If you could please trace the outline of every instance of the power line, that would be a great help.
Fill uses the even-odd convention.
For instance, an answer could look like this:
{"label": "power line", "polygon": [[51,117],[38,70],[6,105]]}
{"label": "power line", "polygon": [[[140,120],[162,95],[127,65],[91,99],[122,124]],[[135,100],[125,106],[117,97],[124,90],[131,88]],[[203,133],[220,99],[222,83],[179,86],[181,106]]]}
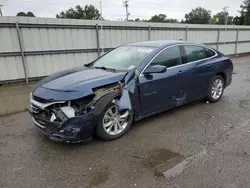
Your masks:
{"label": "power line", "polygon": [[[155,5],[156,6],[162,7],[162,3],[158,2],[151,2],[145,1],[141,0],[143,1],[131,1],[130,4],[131,6],[147,8],[148,6],[149,8]],[[25,4],[32,4],[43,3],[46,1],[46,5],[47,4],[61,3],[62,1],[66,2],[66,0],[39,0],[34,1],[30,0],[18,0],[17,4],[18,3]],[[177,7],[175,8],[184,7],[194,7],[194,8],[198,5],[190,5],[192,4],[184,5],[177,5],[171,4],[173,5],[169,5],[166,7],[173,7],[171,8]],[[114,0],[105,0],[105,4],[121,4],[118,1]],[[222,5],[210,5],[210,7],[222,8],[221,7]],[[127,1],[128,3],[128,0]]]}
{"label": "power line", "polygon": [[[190,4],[186,5],[176,4],[167,5],[167,8],[171,9],[169,11],[162,9],[166,6],[163,6],[163,1],[157,1],[139,0],[135,0],[131,1],[127,0],[103,0],[104,3],[100,2],[100,9],[101,17],[102,17],[104,12],[107,13],[107,9],[109,9],[109,15],[112,16],[112,13],[110,12],[110,8],[116,8],[121,6],[121,3],[123,3],[126,9],[126,20],[128,20],[130,16],[135,17],[134,13],[136,14],[138,9],[143,9],[147,10],[154,11],[158,10],[158,12],[169,13],[169,12],[174,13],[178,13],[181,11],[178,9],[187,7],[191,8],[195,8],[196,5],[192,5]],[[37,13],[41,12],[42,10],[46,10],[44,6],[54,6],[54,4],[56,4],[60,3],[60,4],[68,2],[67,0],[35,0],[37,1],[31,0],[19,0],[15,3],[19,4],[19,8],[25,9],[30,8],[27,6],[33,4],[37,6],[31,6],[31,11],[37,11]],[[221,8],[225,4],[217,5],[209,5],[215,8],[221,9]],[[12,1],[8,1],[8,3],[4,3],[4,7],[7,7],[9,2],[9,7],[11,7],[15,5],[10,2]],[[148,17],[150,16],[146,16],[146,11],[142,10],[145,15],[144,17]],[[74,3],[74,0],[70,0],[70,4]],[[130,15],[129,10],[131,11],[132,15]],[[138,17],[143,17],[142,15]],[[0,12],[1,16],[2,12]]]}
{"label": "power line", "polygon": [[[163,3],[162,5],[162,2],[153,2],[145,0],[133,0],[132,2],[131,0],[131,5],[138,4],[136,5],[145,6],[143,5],[149,6],[156,5],[160,7],[162,7]],[[197,7],[197,5],[188,4],[186,5],[170,4],[172,5],[167,5],[167,7]],[[113,0],[107,0],[108,3],[118,3],[117,1]],[[210,5],[210,7],[218,7],[218,8],[222,6],[223,5],[218,5],[219,4],[215,5]],[[198,5],[201,6],[203,5]]]}
{"label": "power line", "polygon": [[[162,6],[162,3],[158,2],[151,2],[144,0],[146,1],[141,0],[143,1],[133,0],[135,1],[131,1],[129,5],[134,8],[137,7],[135,8],[146,9],[151,8],[152,10],[152,7],[158,8],[162,10],[164,9],[164,6]],[[188,5],[173,4],[166,6],[169,8],[176,8],[174,9],[181,8],[185,8],[190,7],[188,8],[193,9],[197,7],[197,5],[188,4]],[[106,0],[107,2],[107,4],[119,4],[119,2],[114,0]],[[221,6],[224,6],[222,5],[210,5],[210,7],[221,9]],[[201,4],[200,6],[202,6]],[[236,7],[235,9],[237,9]]]}

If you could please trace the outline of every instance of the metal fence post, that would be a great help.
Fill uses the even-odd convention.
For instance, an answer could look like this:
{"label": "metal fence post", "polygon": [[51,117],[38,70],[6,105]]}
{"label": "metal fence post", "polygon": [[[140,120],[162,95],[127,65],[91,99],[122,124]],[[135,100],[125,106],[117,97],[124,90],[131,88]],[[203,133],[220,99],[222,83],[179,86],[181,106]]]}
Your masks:
{"label": "metal fence post", "polygon": [[148,31],[148,39],[150,42],[151,38],[151,26],[149,24]]}
{"label": "metal fence post", "polygon": [[185,39],[187,42],[188,38],[188,26],[186,26],[185,33]]}
{"label": "metal fence post", "polygon": [[239,27],[237,30],[236,37],[235,50],[235,56],[237,53],[238,44],[239,32]]}
{"label": "metal fence post", "polygon": [[23,66],[24,72],[26,83],[27,85],[29,82],[27,71],[27,63],[24,53],[23,49],[24,50],[23,40],[20,30],[18,22],[16,22],[16,27],[18,39],[20,50],[21,55],[22,59]]}
{"label": "metal fence post", "polygon": [[100,46],[99,33],[99,27],[97,23],[96,25],[96,35],[97,45],[97,49],[98,57],[100,57]]}
{"label": "metal fence post", "polygon": [[217,51],[219,49],[219,45],[220,37],[220,28],[218,28],[217,38],[216,49]]}

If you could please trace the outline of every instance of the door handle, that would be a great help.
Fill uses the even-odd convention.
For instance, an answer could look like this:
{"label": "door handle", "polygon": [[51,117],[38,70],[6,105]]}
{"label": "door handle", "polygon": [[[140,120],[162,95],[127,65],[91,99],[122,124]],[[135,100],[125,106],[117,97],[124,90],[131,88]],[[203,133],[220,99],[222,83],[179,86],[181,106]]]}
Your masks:
{"label": "door handle", "polygon": [[181,75],[183,72],[180,70],[177,74],[177,75]]}
{"label": "door handle", "polygon": [[208,68],[212,66],[212,64],[207,64],[207,66]]}

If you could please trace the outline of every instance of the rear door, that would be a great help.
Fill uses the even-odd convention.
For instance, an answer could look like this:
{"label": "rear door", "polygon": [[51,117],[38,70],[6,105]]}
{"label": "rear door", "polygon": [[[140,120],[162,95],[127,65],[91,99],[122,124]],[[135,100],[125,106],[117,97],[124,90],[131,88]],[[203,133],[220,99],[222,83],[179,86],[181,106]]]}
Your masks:
{"label": "rear door", "polygon": [[211,80],[214,75],[214,62],[213,57],[215,57],[216,53],[209,49],[205,48],[201,46],[193,45],[184,45],[183,47],[185,51],[186,55],[186,65],[190,67],[191,78],[189,87],[188,89],[191,94],[189,100],[194,100],[201,97],[206,94]]}

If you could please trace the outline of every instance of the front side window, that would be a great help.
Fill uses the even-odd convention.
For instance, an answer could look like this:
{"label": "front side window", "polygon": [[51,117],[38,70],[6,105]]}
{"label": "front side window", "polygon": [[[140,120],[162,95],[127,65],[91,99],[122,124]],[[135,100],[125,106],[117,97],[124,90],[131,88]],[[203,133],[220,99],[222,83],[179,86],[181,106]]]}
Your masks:
{"label": "front side window", "polygon": [[177,66],[182,64],[182,59],[180,51],[180,48],[178,46],[174,46],[166,49],[160,53],[160,54],[156,56],[154,60],[152,61],[151,66],[156,65],[160,65],[168,67],[166,68]]}
{"label": "front side window", "polygon": [[93,67],[102,67],[111,68],[117,70],[127,71],[135,68],[142,63],[142,61],[152,53],[156,48],[151,47],[131,46],[121,46],[108,53],[99,59],[94,62]]}
{"label": "front side window", "polygon": [[204,59],[207,58],[207,55],[203,47],[199,46],[189,45],[188,46],[184,46],[184,48],[186,52],[187,61],[190,62],[191,62]]}

